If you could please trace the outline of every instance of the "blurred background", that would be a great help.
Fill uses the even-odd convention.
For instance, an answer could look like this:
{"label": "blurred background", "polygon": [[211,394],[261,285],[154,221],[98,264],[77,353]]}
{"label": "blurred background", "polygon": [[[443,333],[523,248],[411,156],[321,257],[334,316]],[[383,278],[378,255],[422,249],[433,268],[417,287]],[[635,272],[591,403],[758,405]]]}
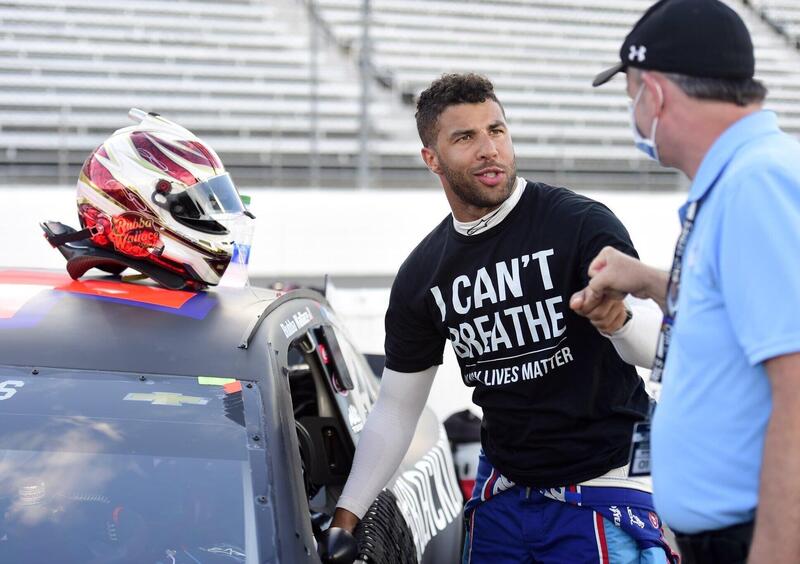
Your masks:
{"label": "blurred background", "polygon": [[[129,124],[127,113],[131,106],[159,113],[191,130],[216,149],[243,194],[249,195],[257,221],[250,263],[253,284],[293,283],[320,287],[329,275],[329,296],[365,353],[382,351],[382,319],[394,273],[415,244],[449,212],[438,181],[422,165],[413,115],[417,95],[444,72],[477,72],[490,77],[506,110],[520,174],[528,178],[568,187],[605,202],[626,224],[643,260],[667,269],[678,232],[677,209],[689,184],[680,174],[649,162],[633,148],[622,78],[598,90],[590,86],[594,74],[616,62],[622,38],[651,3],[647,0],[207,0],[0,0],[0,233],[0,266],[63,267],[63,258],[44,242],[37,222],[52,219],[77,226],[74,189],[79,168],[91,150],[115,130]],[[770,89],[767,107],[776,110],[783,129],[800,135],[800,3],[796,0],[728,0],[748,24],[756,47],[757,75]],[[468,400],[468,390],[462,386],[450,355],[432,394],[442,415]]]}

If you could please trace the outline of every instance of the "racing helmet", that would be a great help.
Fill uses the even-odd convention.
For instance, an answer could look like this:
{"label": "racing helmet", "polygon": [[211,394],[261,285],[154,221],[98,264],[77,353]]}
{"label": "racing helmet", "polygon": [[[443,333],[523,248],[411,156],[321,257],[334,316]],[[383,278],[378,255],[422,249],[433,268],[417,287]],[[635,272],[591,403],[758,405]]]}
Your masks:
{"label": "racing helmet", "polygon": [[149,113],[133,108],[128,115],[138,124],[117,130],[89,155],[82,167],[77,184],[77,205],[81,232],[51,221],[41,224],[48,239],[68,260],[67,270],[75,280],[94,267],[117,274],[130,267],[170,288],[198,289],[218,284],[230,262],[240,234],[251,232],[245,225],[255,218],[246,209],[231,178],[214,150],[186,129],[154,113]]}

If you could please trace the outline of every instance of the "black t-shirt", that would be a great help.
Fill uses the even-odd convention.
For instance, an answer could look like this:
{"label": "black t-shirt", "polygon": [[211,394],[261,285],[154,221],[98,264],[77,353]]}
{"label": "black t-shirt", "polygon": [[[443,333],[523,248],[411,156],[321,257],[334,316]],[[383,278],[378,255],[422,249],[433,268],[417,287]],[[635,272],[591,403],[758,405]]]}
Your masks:
{"label": "black t-shirt", "polygon": [[402,265],[395,280],[386,317],[386,368],[401,372],[417,372],[441,363],[445,341],[450,340],[459,362],[465,385],[474,386],[473,401],[483,409],[482,446],[491,463],[504,475],[522,485],[542,488],[563,486],[591,479],[627,462],[632,425],[646,414],[649,401],[640,376],[617,355],[610,341],[568,307],[569,297],[588,283],[587,269],[592,259],[607,244],[637,257],[626,229],[606,206],[563,188],[529,182],[518,203],[499,225],[470,237],[456,232],[450,215],[419,244]]}

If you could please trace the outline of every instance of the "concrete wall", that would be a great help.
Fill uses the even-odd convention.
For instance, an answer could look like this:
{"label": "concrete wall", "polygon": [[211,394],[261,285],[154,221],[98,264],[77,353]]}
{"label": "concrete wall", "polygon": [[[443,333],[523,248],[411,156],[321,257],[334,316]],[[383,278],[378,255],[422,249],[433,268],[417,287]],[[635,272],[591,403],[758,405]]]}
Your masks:
{"label": "concrete wall", "polygon": [[[383,317],[389,294],[387,287],[373,287],[374,276],[391,277],[416,243],[450,211],[440,190],[413,191],[409,190],[386,191],[265,189],[246,191],[252,198],[251,208],[257,217],[250,269],[251,276],[286,278],[331,275],[332,285],[329,289],[329,299],[346,322],[353,340],[365,352],[380,353],[383,347]],[[62,269],[64,258],[44,241],[38,221],[57,220],[78,227],[72,187],[54,188],[16,187],[0,190],[0,230],[4,237],[0,249],[0,266],[19,266]],[[609,206],[626,225],[643,260],[667,270],[671,262],[673,247],[679,233],[677,210],[685,197],[683,193],[604,192],[587,194]],[[440,370],[431,393],[430,405],[442,417],[470,405],[471,390],[461,383],[457,363],[450,347],[446,347],[445,363]],[[368,288],[353,288],[352,277],[363,277]],[[347,287],[336,286],[337,276],[351,278]]]}

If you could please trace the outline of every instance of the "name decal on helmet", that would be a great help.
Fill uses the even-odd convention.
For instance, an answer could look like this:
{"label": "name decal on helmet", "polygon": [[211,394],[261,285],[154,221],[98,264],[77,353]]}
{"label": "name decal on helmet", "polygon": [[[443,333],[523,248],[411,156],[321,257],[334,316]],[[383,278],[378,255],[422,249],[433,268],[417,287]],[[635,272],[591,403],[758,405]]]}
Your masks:
{"label": "name decal on helmet", "polygon": [[153,254],[157,256],[163,251],[164,245],[153,220],[135,212],[127,212],[113,217],[111,231],[108,236],[115,248],[121,252],[134,257],[143,257]]}

